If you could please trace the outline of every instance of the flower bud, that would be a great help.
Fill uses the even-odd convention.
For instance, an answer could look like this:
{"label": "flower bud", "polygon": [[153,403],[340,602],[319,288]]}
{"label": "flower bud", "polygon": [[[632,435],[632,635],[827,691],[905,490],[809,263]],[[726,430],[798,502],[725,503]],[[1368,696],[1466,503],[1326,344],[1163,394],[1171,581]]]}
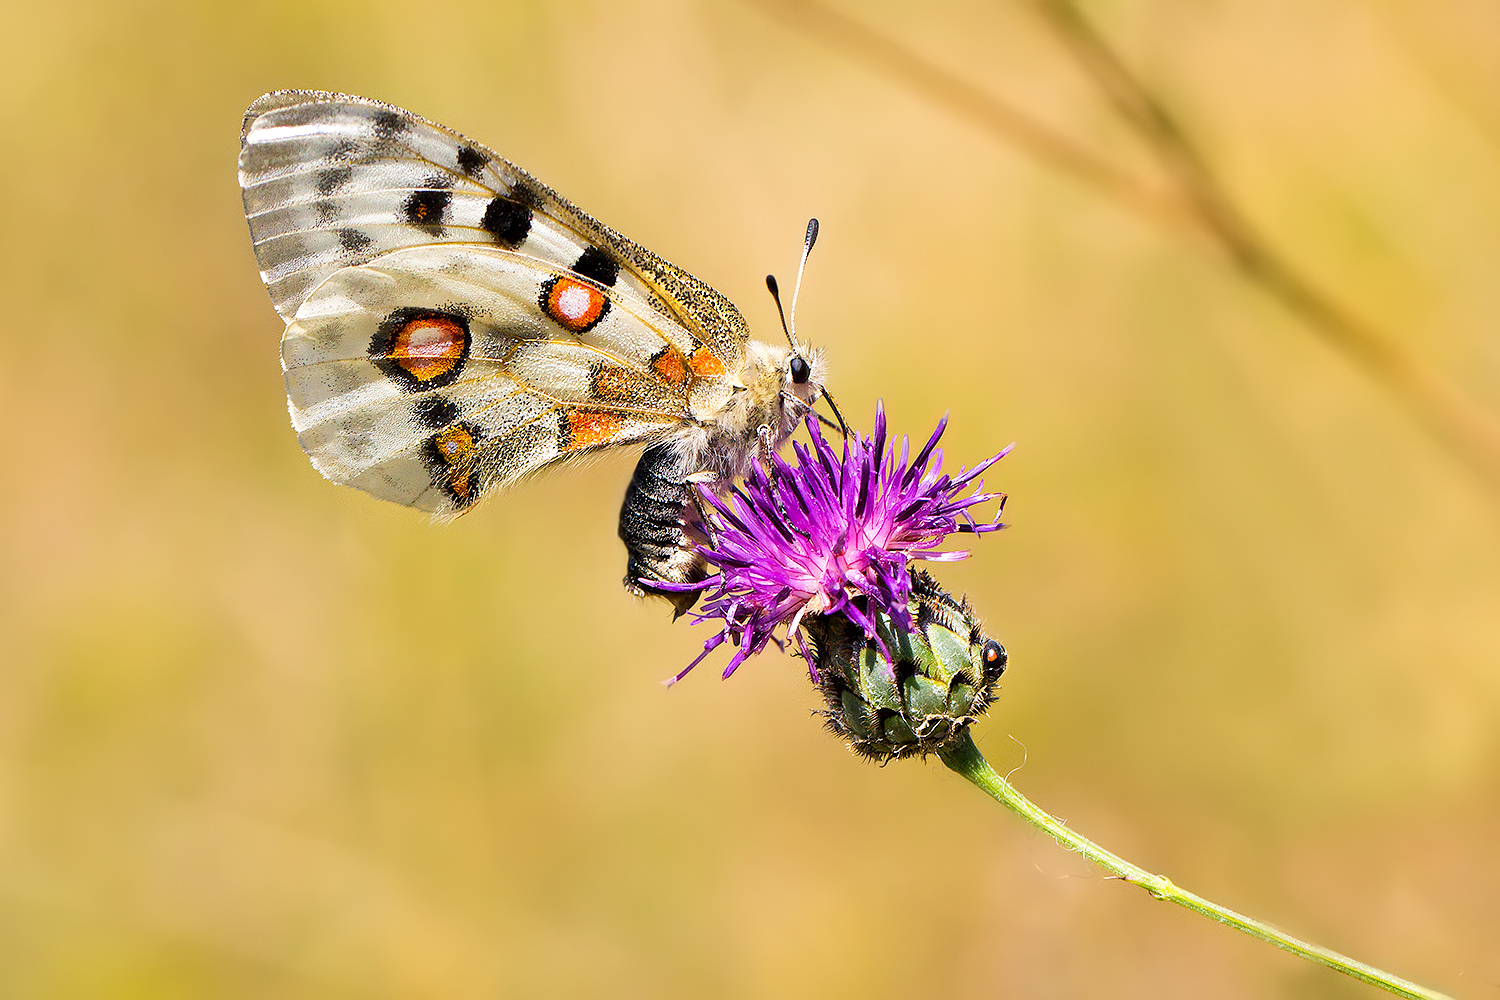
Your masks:
{"label": "flower bud", "polygon": [[815,675],[826,702],[827,725],[859,754],[882,760],[938,752],[963,733],[992,702],[995,687],[1008,658],[1002,645],[986,636],[966,600],[955,600],[925,571],[912,571],[909,605],[913,628],[906,632],[883,611],[875,611],[876,638],[868,637],[864,628],[842,613],[805,616],[801,625],[810,640]]}

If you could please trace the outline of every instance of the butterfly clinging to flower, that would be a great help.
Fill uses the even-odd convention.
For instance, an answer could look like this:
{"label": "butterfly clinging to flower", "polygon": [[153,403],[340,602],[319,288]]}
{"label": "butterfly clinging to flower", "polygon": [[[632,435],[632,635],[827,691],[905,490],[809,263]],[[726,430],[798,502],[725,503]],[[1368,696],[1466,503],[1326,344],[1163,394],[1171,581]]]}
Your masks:
{"label": "butterfly clinging to flower", "polygon": [[[626,586],[650,593],[653,582],[690,583],[704,578],[692,484],[726,485],[786,439],[826,389],[823,354],[798,343],[790,327],[787,347],[752,341],[739,310],[716,290],[600,223],[491,150],[399,108],[362,98],[312,91],[278,91],[258,99],[244,117],[239,169],[245,209],[262,278],[286,326],[281,353],[292,423],[315,468],[328,478],[439,516],[457,516],[491,493],[556,462],[631,442],[646,445],[623,501],[619,530],[628,552]],[[662,593],[682,611],[692,605],[692,593]]]}

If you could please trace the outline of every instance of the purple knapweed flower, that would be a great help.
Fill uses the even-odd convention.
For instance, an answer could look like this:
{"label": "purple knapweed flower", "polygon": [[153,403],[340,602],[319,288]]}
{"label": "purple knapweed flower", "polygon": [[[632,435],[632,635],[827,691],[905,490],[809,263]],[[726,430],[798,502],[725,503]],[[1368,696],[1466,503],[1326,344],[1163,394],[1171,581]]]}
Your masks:
{"label": "purple knapweed flower", "polygon": [[[968,557],[968,551],[940,551],[936,548],[952,532],[981,533],[1001,529],[999,509],[991,523],[975,523],[968,509],[997,498],[1003,511],[1004,493],[983,493],[975,478],[1008,453],[1013,445],[954,477],[941,474],[942,452],[937,446],[947,424],[946,414],[917,458],[908,465],[909,440],[903,435],[899,450],[887,451],[884,406],[877,402],[873,436],[854,434],[844,440],[842,460],[825,439],[813,414],[806,418],[813,448],[794,443],[795,466],[772,452],[769,467],[757,462],[743,484],[725,498],[699,486],[709,543],[699,550],[720,572],[697,584],[665,585],[664,589],[708,591],[708,599],[694,615],[694,621],[723,620],[720,632],[704,643],[704,652],[667,684],[681,679],[727,638],[739,648],[722,673],[727,679],[749,655],[760,652],[783,625],[788,639],[795,635],[815,681],[817,672],[798,627],[804,615],[842,613],[877,641],[876,616],[883,613],[905,632],[912,627],[907,608],[910,589],[909,560],[952,561]],[[973,483],[976,492],[959,497]]]}

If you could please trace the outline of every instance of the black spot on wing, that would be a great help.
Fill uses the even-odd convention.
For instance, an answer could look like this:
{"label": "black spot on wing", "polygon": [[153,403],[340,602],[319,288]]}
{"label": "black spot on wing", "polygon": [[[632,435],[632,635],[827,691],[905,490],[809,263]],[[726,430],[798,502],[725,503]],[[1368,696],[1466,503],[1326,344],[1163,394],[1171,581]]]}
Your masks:
{"label": "black spot on wing", "polygon": [[451,191],[444,189],[413,190],[404,202],[401,209],[402,219],[410,225],[433,229],[440,228],[451,199]]}
{"label": "black spot on wing", "polygon": [[342,163],[352,159],[359,150],[359,144],[350,139],[342,139],[333,145],[326,157],[329,161]]}
{"label": "black spot on wing", "polygon": [[362,231],[352,228],[346,228],[338,230],[338,238],[341,248],[351,254],[360,254],[366,251],[373,243],[372,239]]}
{"label": "black spot on wing", "polygon": [[457,166],[462,173],[472,178],[478,178],[488,164],[488,156],[471,146],[460,147],[457,157]]}
{"label": "black spot on wing", "polygon": [[617,263],[597,247],[590,246],[580,256],[570,269],[580,275],[591,279],[602,285],[611,287],[616,283],[619,269]]}
{"label": "black spot on wing", "polygon": [[346,166],[328,169],[320,172],[317,176],[315,182],[315,189],[319,195],[326,196],[334,194],[350,181],[352,174],[352,169]]}
{"label": "black spot on wing", "polygon": [[413,407],[413,418],[421,427],[437,430],[455,422],[459,414],[458,409],[452,401],[439,395],[433,395],[418,400]]}
{"label": "black spot on wing", "polygon": [[545,200],[539,192],[527,181],[518,179],[507,194],[509,199],[534,210],[541,209],[545,204]]}
{"label": "black spot on wing", "polygon": [[372,124],[373,129],[377,136],[383,139],[390,140],[396,139],[403,135],[409,127],[409,122],[400,114],[391,110],[382,110],[373,117]]}
{"label": "black spot on wing", "polygon": [[482,227],[502,243],[512,247],[519,245],[528,236],[532,223],[532,210],[525,205],[496,196],[487,206],[481,221]]}

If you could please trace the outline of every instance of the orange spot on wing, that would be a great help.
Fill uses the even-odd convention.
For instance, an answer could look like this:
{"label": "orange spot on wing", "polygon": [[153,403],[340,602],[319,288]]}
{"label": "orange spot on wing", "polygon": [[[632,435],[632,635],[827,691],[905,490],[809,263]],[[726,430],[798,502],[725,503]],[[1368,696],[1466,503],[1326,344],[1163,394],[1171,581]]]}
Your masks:
{"label": "orange spot on wing", "polygon": [[657,375],[675,387],[680,387],[686,382],[688,375],[688,361],[675,346],[669,344],[652,358],[650,364]]}
{"label": "orange spot on wing", "polygon": [[386,358],[422,382],[427,382],[446,374],[462,361],[467,344],[467,334],[457,322],[445,316],[429,316],[412,320],[399,330],[390,343]]}
{"label": "orange spot on wing", "polygon": [[548,316],[573,332],[585,332],[602,318],[608,304],[607,298],[597,289],[587,284],[560,275],[545,284],[541,304]]}
{"label": "orange spot on wing", "polygon": [[445,490],[459,505],[467,505],[475,500],[479,491],[479,478],[474,462],[477,452],[477,441],[472,429],[461,422],[438,432],[428,438],[428,461],[433,473],[435,483]]}
{"label": "orange spot on wing", "polygon": [[468,460],[475,450],[475,441],[470,431],[463,424],[456,424],[436,434],[431,439],[439,457],[445,463],[454,464]]}
{"label": "orange spot on wing", "polygon": [[722,376],[725,371],[723,364],[706,346],[700,346],[691,356],[689,364],[694,375],[700,378],[714,378]]}
{"label": "orange spot on wing", "polygon": [[624,423],[623,415],[610,411],[575,409],[566,412],[567,439],[562,445],[563,450],[575,450],[609,442],[620,432]]}
{"label": "orange spot on wing", "polygon": [[441,484],[455,501],[464,506],[474,501],[478,494],[478,475],[471,473],[464,473],[455,471],[448,476],[446,482]]}

